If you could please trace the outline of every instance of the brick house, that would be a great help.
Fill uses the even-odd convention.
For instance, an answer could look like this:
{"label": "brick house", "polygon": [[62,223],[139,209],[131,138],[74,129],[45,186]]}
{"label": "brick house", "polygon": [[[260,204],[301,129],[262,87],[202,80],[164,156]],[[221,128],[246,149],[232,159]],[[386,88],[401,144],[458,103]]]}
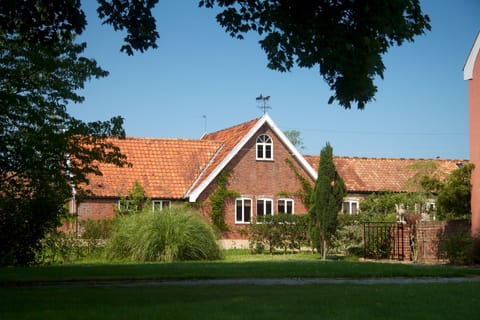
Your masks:
{"label": "brick house", "polygon": [[[209,198],[217,187],[220,177],[227,178],[226,188],[235,192],[237,197],[225,200],[224,217],[228,230],[222,234],[222,239],[244,239],[240,231],[258,216],[281,213],[302,214],[308,211],[303,201],[302,182],[307,182],[313,186],[318,170],[319,156],[303,156],[267,114],[261,117],[226,129],[204,135],[201,139],[169,139],[129,138],[114,141],[132,165],[128,167],[119,168],[112,165],[101,164],[102,176],[91,176],[88,188],[93,194],[79,203],[77,210],[80,219],[97,219],[113,217],[120,196],[126,196],[136,180],[144,187],[146,194],[152,202],[152,210],[160,210],[165,207],[179,206],[187,202],[194,204],[207,219],[211,210]],[[448,173],[465,161],[441,160],[334,157],[335,167],[346,183],[348,191],[343,210],[344,214],[357,214],[361,199],[372,192],[389,190],[394,192],[413,191],[407,182],[418,173],[411,165],[419,162],[434,161],[440,173]]]}
{"label": "brick house", "polygon": [[476,167],[472,172],[472,189],[471,194],[472,234],[480,234],[480,31],[477,35],[464,67],[464,80],[468,80],[469,103],[470,151],[470,160]]}

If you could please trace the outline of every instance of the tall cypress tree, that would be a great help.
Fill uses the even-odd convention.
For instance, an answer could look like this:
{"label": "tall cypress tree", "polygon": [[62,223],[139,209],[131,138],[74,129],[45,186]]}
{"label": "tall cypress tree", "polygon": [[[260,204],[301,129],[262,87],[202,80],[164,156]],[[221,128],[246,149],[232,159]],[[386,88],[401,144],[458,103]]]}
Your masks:
{"label": "tall cypress tree", "polygon": [[329,243],[336,230],[338,222],[338,214],[341,209],[343,199],[346,194],[346,187],[343,180],[337,173],[333,160],[333,150],[328,142],[325,147],[321,150],[318,174],[312,195],[311,206],[309,212],[312,219],[311,234],[312,240],[317,249],[322,255],[322,259],[326,258]]}

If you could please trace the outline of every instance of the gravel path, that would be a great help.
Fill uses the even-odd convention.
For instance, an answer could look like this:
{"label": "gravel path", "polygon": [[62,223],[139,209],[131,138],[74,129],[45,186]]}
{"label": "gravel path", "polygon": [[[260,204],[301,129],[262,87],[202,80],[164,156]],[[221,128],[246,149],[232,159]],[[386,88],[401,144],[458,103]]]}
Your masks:
{"label": "gravel path", "polygon": [[327,284],[344,284],[367,285],[390,284],[420,284],[443,283],[453,283],[480,282],[480,277],[432,277],[410,278],[395,277],[393,278],[292,278],[252,278],[230,279],[167,280],[143,280],[121,281],[77,281],[55,282],[14,283],[4,283],[0,285],[4,287],[104,287],[108,286],[121,287],[150,286],[190,286],[213,285],[304,285]]}

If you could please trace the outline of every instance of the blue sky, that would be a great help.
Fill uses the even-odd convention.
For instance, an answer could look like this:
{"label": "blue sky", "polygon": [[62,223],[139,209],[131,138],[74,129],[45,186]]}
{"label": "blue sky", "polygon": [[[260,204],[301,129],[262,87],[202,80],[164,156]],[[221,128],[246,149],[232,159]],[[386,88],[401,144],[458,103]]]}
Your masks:
{"label": "blue sky", "polygon": [[214,10],[197,7],[197,0],[161,0],[154,11],[160,35],[159,48],[143,54],[138,53],[131,57],[119,52],[123,35],[107,26],[102,26],[95,12],[95,1],[84,1],[89,25],[80,40],[87,42],[86,56],[93,58],[111,74],[107,77],[89,82],[82,93],[86,98],[83,104],[68,107],[71,114],[85,121],[106,120],[118,114],[125,118],[124,126],[128,136],[145,137],[200,138],[206,128],[211,132],[259,117],[263,113],[255,99],[260,94],[271,96],[269,114],[281,130],[299,130],[305,146],[303,154],[318,154],[326,142],[330,142],[337,156],[469,159],[468,124],[468,84],[463,79],[463,67],[476,35],[480,30],[480,0],[421,0],[423,11],[431,17],[432,32],[416,38],[416,42],[393,48],[383,57],[386,68],[383,80],[377,79],[378,92],[375,100],[362,111],[355,109],[346,110],[335,104],[326,104],[331,93],[316,69],[296,69],[288,73],[281,73],[268,69],[265,55],[258,43],[259,38],[255,34],[247,35],[245,40],[231,39],[216,22]]}

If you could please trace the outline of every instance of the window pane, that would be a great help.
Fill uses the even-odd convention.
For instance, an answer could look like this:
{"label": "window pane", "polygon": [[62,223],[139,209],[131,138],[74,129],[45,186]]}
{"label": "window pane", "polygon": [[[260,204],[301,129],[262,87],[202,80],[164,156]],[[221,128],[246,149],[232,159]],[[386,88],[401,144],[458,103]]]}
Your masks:
{"label": "window pane", "polygon": [[278,200],[277,212],[278,211],[280,213],[286,213],[285,208],[285,200]]}
{"label": "window pane", "polygon": [[343,202],[342,207],[342,213],[345,214],[349,214],[349,202]]}
{"label": "window pane", "polygon": [[243,207],[242,204],[242,200],[240,199],[238,200],[236,200],[236,221],[242,221],[242,211]]}
{"label": "window pane", "polygon": [[293,201],[288,200],[286,201],[287,209],[286,213],[291,214],[293,213]]}
{"label": "window pane", "polygon": [[257,146],[257,158],[259,159],[263,159],[264,155],[263,154],[263,145],[259,144]]}
{"label": "window pane", "polygon": [[250,222],[251,216],[251,200],[245,200],[244,203],[245,203],[244,212],[244,222]]}
{"label": "window pane", "polygon": [[351,213],[352,215],[356,215],[357,213],[357,206],[358,206],[356,202],[352,202],[351,205],[352,208]]}
{"label": "window pane", "polygon": [[257,216],[259,217],[263,217],[265,213],[264,210],[264,200],[257,200]]}
{"label": "window pane", "polygon": [[265,158],[268,159],[272,159],[272,154],[271,149],[272,149],[271,145],[266,145],[265,148],[266,149],[265,154]]}
{"label": "window pane", "polygon": [[272,215],[272,201],[270,200],[266,200],[265,205],[265,214],[270,215]]}
{"label": "window pane", "polygon": [[162,209],[161,202],[157,201],[154,201],[153,204],[153,210],[154,212],[158,212]]}

